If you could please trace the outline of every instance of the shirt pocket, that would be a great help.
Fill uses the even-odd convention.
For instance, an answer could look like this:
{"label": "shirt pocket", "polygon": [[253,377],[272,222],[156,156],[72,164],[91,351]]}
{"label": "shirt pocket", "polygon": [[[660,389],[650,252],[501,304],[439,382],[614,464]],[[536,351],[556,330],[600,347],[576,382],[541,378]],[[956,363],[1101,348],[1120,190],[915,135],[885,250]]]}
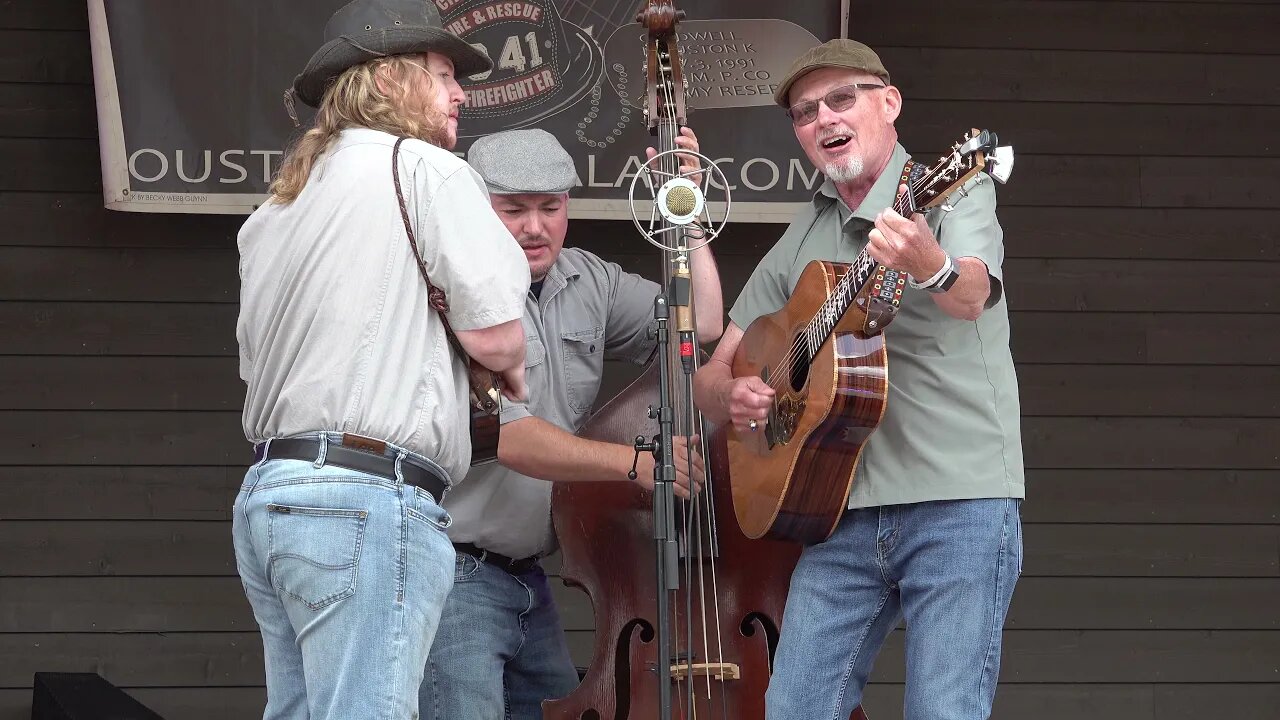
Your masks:
{"label": "shirt pocket", "polygon": [[597,326],[592,328],[563,332],[562,337],[564,372],[564,379],[568,404],[575,412],[584,413],[590,411],[600,387],[604,352],[603,327]]}
{"label": "shirt pocket", "polygon": [[541,340],[536,333],[532,333],[526,330],[526,342],[525,365],[526,369],[533,368],[542,364],[545,360],[545,349]]}

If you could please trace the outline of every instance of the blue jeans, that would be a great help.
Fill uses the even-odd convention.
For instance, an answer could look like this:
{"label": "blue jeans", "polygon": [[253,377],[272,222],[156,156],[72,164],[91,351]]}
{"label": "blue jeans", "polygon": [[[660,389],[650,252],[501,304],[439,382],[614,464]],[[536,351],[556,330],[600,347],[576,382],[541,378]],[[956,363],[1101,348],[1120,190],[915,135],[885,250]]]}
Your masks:
{"label": "blue jeans", "polygon": [[990,714],[999,672],[1002,627],[1022,565],[1020,499],[992,499],[931,502],[847,511],[830,539],[805,549],[793,574],[771,681],[766,696],[767,720],[847,720],[861,697],[882,642],[903,618],[907,627],[905,720],[985,720]]}
{"label": "blue jeans", "polygon": [[262,635],[268,698],[263,720],[339,720],[368,719],[403,720],[416,716],[417,696],[425,662],[453,576],[454,551],[444,532],[450,517],[425,491],[399,481],[323,463],[323,455],[314,462],[281,459],[264,461],[250,468],[233,507],[233,535],[238,571]]}
{"label": "blue jeans", "polygon": [[420,697],[420,711],[422,720],[541,720],[541,701],[563,697],[577,687],[579,679],[567,647],[564,631],[547,580],[540,567],[517,577],[464,553],[457,554],[453,591],[449,594],[428,662]]}

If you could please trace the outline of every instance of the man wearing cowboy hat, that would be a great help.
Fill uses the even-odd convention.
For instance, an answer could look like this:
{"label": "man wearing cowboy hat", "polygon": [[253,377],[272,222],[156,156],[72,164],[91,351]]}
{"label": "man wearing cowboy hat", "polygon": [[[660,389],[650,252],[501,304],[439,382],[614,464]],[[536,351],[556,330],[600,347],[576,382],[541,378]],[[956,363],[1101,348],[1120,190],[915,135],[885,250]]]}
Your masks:
{"label": "man wearing cowboy hat", "polygon": [[[521,323],[530,274],[519,246],[491,210],[482,179],[450,151],[456,142],[458,109],[465,100],[455,76],[486,71],[490,60],[443,28],[435,4],[421,0],[355,0],[331,16],[323,44],[293,83],[293,94],[317,110],[315,125],[292,147],[271,187],[271,198],[248,219],[240,233],[241,310],[237,327],[241,375],[248,387],[241,424],[257,455],[235,502],[233,529],[237,566],[263,638],[268,699],[264,718],[401,720],[415,715],[426,660],[454,574],[455,553],[444,531],[452,521],[441,505],[446,490],[465,476],[470,456],[466,370],[448,342],[449,327],[470,358],[502,375],[509,399],[523,400],[525,339]],[[430,303],[427,281],[444,293],[444,302]]]}
{"label": "man wearing cowboy hat", "polygon": [[[559,547],[549,517],[553,482],[614,480],[652,488],[654,457],[641,453],[634,481],[627,477],[634,457],[634,446],[589,440],[575,434],[591,416],[607,358],[644,364],[656,349],[654,305],[660,286],[580,248],[566,247],[568,192],[578,183],[573,161],[554,136],[539,128],[495,133],[474,142],[467,159],[488,185],[494,210],[523,248],[534,281],[525,302],[526,370],[530,390],[528,402],[504,403],[498,465],[478,468],[445,504],[455,522],[448,532],[458,552],[454,582],[428,662],[420,708],[421,720],[540,720],[542,701],[566,696],[579,682],[541,559]],[[699,341],[715,341],[724,326],[720,282],[709,245],[689,253]],[[695,454],[691,479],[685,442],[676,442],[676,492],[684,498],[702,479],[701,462]],[[698,152],[697,136],[686,127],[675,143],[683,149]],[[686,156],[681,172],[695,171],[697,162]]]}

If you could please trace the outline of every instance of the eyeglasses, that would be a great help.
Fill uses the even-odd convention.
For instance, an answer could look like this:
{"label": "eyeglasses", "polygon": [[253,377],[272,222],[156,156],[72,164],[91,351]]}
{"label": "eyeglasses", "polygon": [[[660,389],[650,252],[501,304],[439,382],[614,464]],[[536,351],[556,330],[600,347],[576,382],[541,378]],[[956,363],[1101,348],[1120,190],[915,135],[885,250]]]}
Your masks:
{"label": "eyeglasses", "polygon": [[825,102],[828,108],[834,112],[841,112],[847,110],[856,103],[860,90],[880,89],[887,86],[880,84],[859,83],[835,88],[819,100],[808,100],[793,105],[786,111],[795,126],[805,126],[815,121],[819,111],[819,102]]}

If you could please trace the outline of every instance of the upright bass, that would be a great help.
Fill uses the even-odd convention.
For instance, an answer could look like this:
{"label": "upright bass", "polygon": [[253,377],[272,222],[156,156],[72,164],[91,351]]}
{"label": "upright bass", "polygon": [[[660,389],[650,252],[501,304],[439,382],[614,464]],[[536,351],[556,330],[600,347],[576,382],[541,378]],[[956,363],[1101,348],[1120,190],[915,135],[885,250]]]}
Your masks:
{"label": "upright bass", "polygon": [[[586,592],[593,606],[595,634],[591,662],[581,685],[565,698],[543,702],[546,720],[655,720],[660,717],[730,720],[761,720],[790,577],[802,547],[774,540],[746,538],[736,522],[729,483],[729,463],[724,429],[705,428],[693,404],[688,353],[681,357],[680,343],[668,343],[665,360],[670,382],[660,383],[664,358],[655,358],[642,376],[601,409],[579,432],[586,438],[625,444],[657,427],[649,408],[670,407],[675,437],[701,437],[707,476],[703,491],[675,508],[680,587],[672,592],[658,583],[653,494],[631,483],[605,482],[558,483],[553,491],[552,515],[563,554],[563,581]],[[637,19],[647,30],[647,84],[646,117],[667,177],[678,176],[675,139],[686,120],[683,77],[675,29],[682,15],[671,0],[645,1]],[[688,256],[678,248],[663,252],[663,288],[670,288]],[[665,593],[670,642],[659,647],[659,594]],[[678,226],[659,228],[688,239]],[[659,686],[659,677],[670,678],[665,693]],[[851,718],[866,720],[860,707]]]}

